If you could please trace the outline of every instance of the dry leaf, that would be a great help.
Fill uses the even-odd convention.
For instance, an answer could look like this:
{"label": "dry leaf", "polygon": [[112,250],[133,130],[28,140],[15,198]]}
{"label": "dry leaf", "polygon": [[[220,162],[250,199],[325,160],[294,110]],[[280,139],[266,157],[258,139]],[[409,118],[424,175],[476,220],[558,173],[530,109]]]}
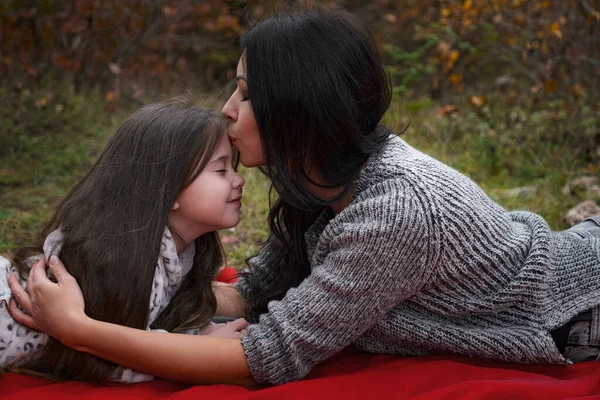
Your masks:
{"label": "dry leaf", "polygon": [[573,94],[578,98],[584,95],[585,94],[585,90],[580,84],[576,83],[570,89]]}
{"label": "dry leaf", "polygon": [[485,104],[485,97],[483,96],[479,96],[473,95],[468,97],[468,101],[470,105],[476,108],[480,108],[484,106]]}
{"label": "dry leaf", "polygon": [[440,54],[445,55],[449,53],[451,49],[451,45],[448,43],[444,41],[440,41],[437,45],[437,49]]}
{"label": "dry leaf", "polygon": [[450,84],[457,86],[461,83],[463,78],[461,74],[456,73],[450,74],[448,80]]}
{"label": "dry leaf", "polygon": [[163,14],[167,16],[167,17],[171,17],[175,15],[177,13],[177,9],[174,7],[169,6],[165,6],[162,10]]}
{"label": "dry leaf", "polygon": [[551,26],[550,31],[551,29],[551,34],[559,39],[563,38],[562,37],[562,33],[560,29],[560,25],[558,22],[554,22]]}
{"label": "dry leaf", "polygon": [[549,79],[545,84],[545,88],[546,92],[551,94],[556,92],[557,86],[557,81],[554,79]]}
{"label": "dry leaf", "polygon": [[532,86],[530,90],[532,94],[536,94],[542,89],[542,85],[540,84]]}
{"label": "dry leaf", "polygon": [[393,14],[387,13],[389,14],[385,14],[383,18],[385,18],[383,19],[389,23],[394,24],[397,22],[397,17]]}
{"label": "dry leaf", "polygon": [[109,68],[112,74],[116,75],[120,75],[121,73],[121,69],[118,64],[114,63],[109,63]]}
{"label": "dry leaf", "polygon": [[442,116],[448,116],[459,111],[458,109],[459,108],[454,105],[443,105],[439,110],[439,114]]}

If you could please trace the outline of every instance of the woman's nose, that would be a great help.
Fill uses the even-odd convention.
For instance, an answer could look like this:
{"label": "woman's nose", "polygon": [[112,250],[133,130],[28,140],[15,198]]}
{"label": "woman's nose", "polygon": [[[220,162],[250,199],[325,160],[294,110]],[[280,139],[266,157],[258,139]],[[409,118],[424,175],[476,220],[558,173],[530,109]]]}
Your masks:
{"label": "woman's nose", "polygon": [[222,109],[222,115],[226,118],[233,122],[237,121],[237,111],[235,110],[234,103],[233,95],[232,95],[225,104]]}

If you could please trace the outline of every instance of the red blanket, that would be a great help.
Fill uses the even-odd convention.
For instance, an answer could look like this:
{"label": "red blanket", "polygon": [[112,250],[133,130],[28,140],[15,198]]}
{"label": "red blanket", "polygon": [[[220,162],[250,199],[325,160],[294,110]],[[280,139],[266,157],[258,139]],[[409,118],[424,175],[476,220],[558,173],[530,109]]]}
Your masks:
{"label": "red blanket", "polygon": [[523,366],[491,363],[462,357],[438,356],[407,358],[359,353],[353,350],[347,350],[314,369],[305,380],[274,387],[246,388],[228,385],[190,386],[161,380],[133,385],[112,384],[94,385],[72,382],[57,383],[42,379],[22,376],[10,373],[0,376],[0,399],[58,399],[75,398],[116,400],[137,398],[150,399],[301,399],[320,398],[361,399],[365,398],[432,399],[583,399],[600,398],[600,362],[587,362],[568,367],[560,366]]}

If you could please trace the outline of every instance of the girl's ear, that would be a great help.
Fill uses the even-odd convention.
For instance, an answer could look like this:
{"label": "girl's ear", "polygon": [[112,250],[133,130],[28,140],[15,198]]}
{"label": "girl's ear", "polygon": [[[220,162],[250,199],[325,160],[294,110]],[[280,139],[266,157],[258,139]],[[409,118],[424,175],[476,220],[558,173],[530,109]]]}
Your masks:
{"label": "girl's ear", "polygon": [[174,211],[178,209],[180,205],[179,204],[176,200],[172,207],[172,211]]}

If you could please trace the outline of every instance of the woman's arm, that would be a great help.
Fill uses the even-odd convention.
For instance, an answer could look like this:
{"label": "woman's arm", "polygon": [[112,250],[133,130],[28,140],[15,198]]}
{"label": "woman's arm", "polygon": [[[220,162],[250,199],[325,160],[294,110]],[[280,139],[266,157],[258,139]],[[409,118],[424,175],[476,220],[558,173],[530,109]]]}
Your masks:
{"label": "woman's arm", "polygon": [[[392,181],[388,180],[363,192],[363,196],[337,216],[337,221],[318,234],[321,241],[311,255],[313,263],[310,275],[297,287],[289,289],[282,300],[269,302],[268,312],[260,316],[259,324],[251,325],[241,340],[254,379],[260,383],[280,384],[301,379],[316,365],[332,356],[361,337],[365,332],[384,320],[389,311],[421,290],[437,266],[441,243],[427,219],[430,213],[423,209],[421,199],[404,180]],[[374,330],[374,336],[385,340],[385,333]]]}
{"label": "woman's arm", "polygon": [[29,294],[24,291],[13,275],[9,276],[9,284],[16,299],[30,315],[27,315],[18,309],[15,301],[11,299],[10,310],[15,320],[22,324],[49,334],[68,346],[114,362],[120,365],[167,379],[191,383],[227,383],[245,385],[254,383],[240,340],[206,336],[193,336],[177,334],[150,332],[92,320],[85,315],[83,297],[75,279],[69,275],[58,259],[49,266],[58,283],[50,282],[45,273],[45,263],[43,258],[32,267],[28,282]]}
{"label": "woman's arm", "polygon": [[[247,261],[250,267],[242,271],[235,286],[244,299],[249,299],[256,296],[258,291],[265,293],[271,292],[276,285],[277,281],[277,268],[284,257],[282,246],[274,235],[271,235],[266,242],[257,255],[251,258]],[[256,284],[250,285],[247,274],[252,274],[253,280]]]}

